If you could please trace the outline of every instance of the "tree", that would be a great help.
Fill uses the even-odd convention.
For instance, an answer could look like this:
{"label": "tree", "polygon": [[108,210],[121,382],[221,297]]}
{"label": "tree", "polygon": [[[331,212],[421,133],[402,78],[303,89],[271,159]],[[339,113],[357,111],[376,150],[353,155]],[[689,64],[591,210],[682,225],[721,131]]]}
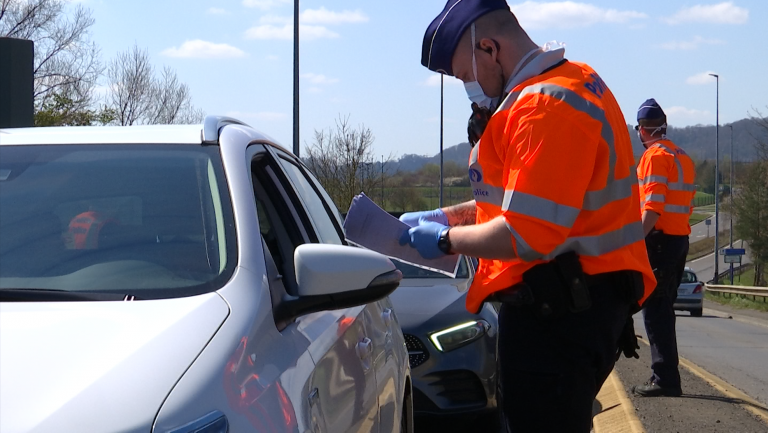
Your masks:
{"label": "tree", "polygon": [[107,125],[115,120],[115,115],[113,111],[104,107],[100,109],[96,110],[80,106],[65,89],[55,93],[44,102],[42,107],[35,112],[34,119],[35,126],[86,126],[96,124]]}
{"label": "tree", "polygon": [[109,109],[113,110],[116,116],[115,123],[125,126],[140,124],[176,124],[200,122],[204,116],[201,110],[192,105],[189,87],[185,84],[180,82],[176,74],[172,69],[165,67],[160,77],[156,77],[147,51],[135,46],[127,51],[118,53],[108,66],[107,75],[109,87],[106,98]]}
{"label": "tree", "polygon": [[422,197],[418,189],[413,187],[399,187],[394,190],[391,199],[390,197],[390,202],[393,208],[402,212],[416,210],[423,210],[426,206]]}
{"label": "tree", "polygon": [[338,207],[343,210],[347,209],[353,198],[361,191],[367,192],[371,199],[376,200],[379,196],[378,191],[385,185],[390,175],[386,173],[382,176],[381,169],[373,149],[373,143],[375,139],[370,129],[361,124],[358,128],[352,127],[349,122],[349,117],[340,117],[335,121],[335,126],[326,130],[315,130],[314,142],[306,148],[306,155],[305,162],[318,179]]}
{"label": "tree", "polygon": [[0,4],[0,36],[32,40],[34,44],[34,93],[36,110],[40,110],[54,98],[63,94],[71,100],[70,104],[76,112],[90,106],[94,87],[104,69],[98,61],[99,51],[95,43],[90,40],[90,28],[94,22],[91,11],[80,5],[71,5],[70,0],[3,0]]}

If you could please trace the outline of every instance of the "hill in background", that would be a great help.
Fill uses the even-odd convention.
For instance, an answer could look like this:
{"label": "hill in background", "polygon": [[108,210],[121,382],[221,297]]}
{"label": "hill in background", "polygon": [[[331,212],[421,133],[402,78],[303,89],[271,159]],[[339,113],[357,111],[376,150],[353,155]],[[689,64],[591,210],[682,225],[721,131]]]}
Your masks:
{"label": "hill in background", "polygon": [[[683,148],[696,160],[715,159],[716,134],[714,125],[699,125],[680,128],[669,126],[667,133],[668,137],[676,144]],[[756,155],[754,147],[756,139],[768,143],[768,131],[758,126],[750,119],[743,119],[731,124],[733,129],[734,161],[750,161],[755,159]],[[428,163],[439,164],[439,153],[433,156],[429,156],[410,154],[403,155],[397,162],[397,169],[401,171],[416,171]],[[453,161],[462,166],[466,166],[471,148],[468,142],[464,142],[444,149],[444,161]],[[721,125],[719,133],[720,137],[720,159],[730,156],[731,131],[729,127]],[[637,160],[644,150],[632,125],[627,125],[632,141],[633,151]]]}

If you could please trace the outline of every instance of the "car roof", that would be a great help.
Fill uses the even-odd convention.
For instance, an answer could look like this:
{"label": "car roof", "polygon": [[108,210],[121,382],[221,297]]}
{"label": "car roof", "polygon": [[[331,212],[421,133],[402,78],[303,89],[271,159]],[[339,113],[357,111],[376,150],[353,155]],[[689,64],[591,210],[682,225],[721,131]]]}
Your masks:
{"label": "car roof", "polygon": [[279,148],[287,153],[291,153],[270,137],[241,122],[231,119],[238,123],[223,122],[221,116],[207,116],[204,124],[188,125],[152,125],[130,126],[74,126],[17,128],[0,129],[0,145],[53,145],[78,144],[215,144],[219,135],[218,131],[221,127],[228,126],[239,129],[247,134],[251,141],[258,141]]}

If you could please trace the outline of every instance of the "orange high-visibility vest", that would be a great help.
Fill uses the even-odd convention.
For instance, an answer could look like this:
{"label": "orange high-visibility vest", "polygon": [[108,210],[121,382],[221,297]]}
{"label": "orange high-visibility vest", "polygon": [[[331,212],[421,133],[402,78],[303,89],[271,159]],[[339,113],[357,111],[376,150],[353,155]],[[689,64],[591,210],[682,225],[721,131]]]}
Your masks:
{"label": "orange high-visibility vest", "polygon": [[656,283],[647,256],[639,211],[639,195],[630,140],[623,115],[613,96],[601,78],[587,65],[565,61],[514,87],[502,106],[491,119],[480,141],[470,154],[470,179],[477,208],[476,224],[482,224],[502,215],[506,221],[517,258],[509,261],[482,259],[467,297],[466,305],[469,311],[477,311],[489,294],[521,282],[523,273],[538,264],[549,261],[561,253],[575,251],[579,256],[584,271],[591,275],[623,270],[642,272],[645,288],[643,302],[655,287]]}
{"label": "orange high-visibility vest", "polygon": [[107,221],[98,213],[94,211],[86,211],[75,216],[70,222],[68,229],[69,236],[72,240],[72,249],[94,249],[98,248],[98,235],[102,227]]}
{"label": "orange high-visibility vest", "polygon": [[637,168],[637,175],[640,185],[641,211],[652,211],[661,215],[654,227],[667,235],[682,235],[686,236],[690,234],[689,216],[692,212],[693,200],[695,193],[695,167],[693,161],[682,149],[665,138],[650,146],[643,154]]}

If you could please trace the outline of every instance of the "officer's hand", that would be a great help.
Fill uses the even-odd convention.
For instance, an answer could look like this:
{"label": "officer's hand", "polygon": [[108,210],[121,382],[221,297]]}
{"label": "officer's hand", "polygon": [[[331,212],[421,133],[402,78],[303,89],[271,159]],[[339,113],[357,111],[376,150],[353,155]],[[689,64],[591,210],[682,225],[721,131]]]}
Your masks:
{"label": "officer's hand", "polygon": [[617,350],[614,360],[618,361],[622,353],[623,353],[626,358],[632,358],[639,359],[639,355],[637,351],[639,348],[637,337],[634,330],[634,325],[632,317],[629,315],[618,341]]}
{"label": "officer's hand", "polygon": [[400,239],[400,245],[408,244],[417,250],[422,257],[426,259],[435,259],[446,255],[438,248],[438,241],[441,233],[448,228],[446,225],[434,222],[426,222],[403,232],[403,234]]}
{"label": "officer's hand", "polygon": [[445,226],[448,226],[448,219],[446,215],[440,208],[430,211],[410,212],[402,214],[400,218],[400,221],[412,227],[414,227],[431,222],[439,223]]}

